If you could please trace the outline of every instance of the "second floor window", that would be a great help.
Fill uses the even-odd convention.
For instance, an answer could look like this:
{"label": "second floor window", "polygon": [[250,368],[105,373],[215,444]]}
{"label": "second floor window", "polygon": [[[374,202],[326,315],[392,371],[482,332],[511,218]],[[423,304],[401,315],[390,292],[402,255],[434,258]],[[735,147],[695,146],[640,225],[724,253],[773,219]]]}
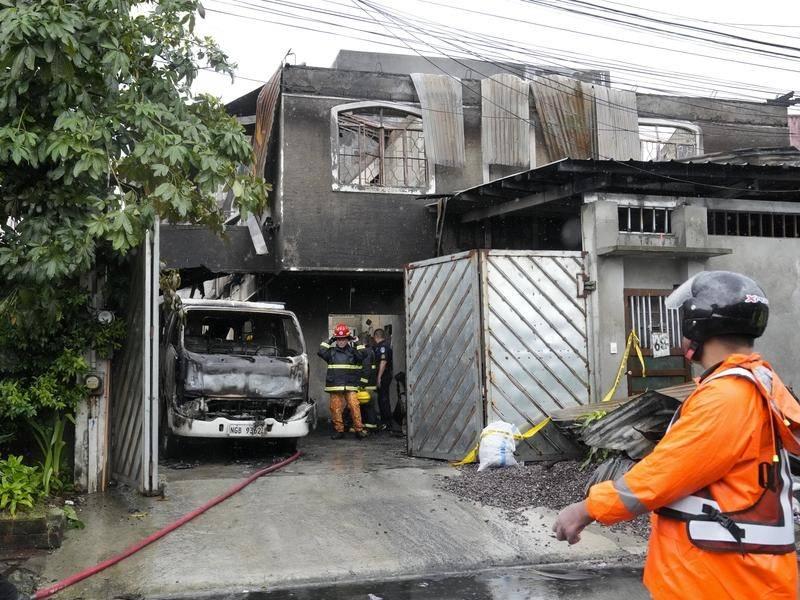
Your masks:
{"label": "second floor window", "polygon": [[384,106],[368,106],[337,112],[337,162],[335,176],[341,190],[370,190],[381,188],[409,191],[427,191],[431,180],[426,156],[422,120],[418,114]]}
{"label": "second floor window", "polygon": [[621,206],[618,209],[619,231],[625,233],[660,234],[672,234],[672,208],[662,207]]}
{"label": "second floor window", "polygon": [[679,160],[703,154],[701,129],[691,123],[658,119],[639,119],[639,132],[641,155],[641,160],[648,161],[660,161]]}

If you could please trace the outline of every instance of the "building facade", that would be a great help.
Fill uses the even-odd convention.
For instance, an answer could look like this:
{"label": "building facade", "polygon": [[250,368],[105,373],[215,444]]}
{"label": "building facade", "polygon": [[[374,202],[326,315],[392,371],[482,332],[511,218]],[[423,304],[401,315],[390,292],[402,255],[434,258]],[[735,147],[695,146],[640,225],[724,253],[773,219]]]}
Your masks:
{"label": "building facade", "polygon": [[[216,242],[203,232],[172,226],[162,231],[162,256],[168,266],[179,268],[203,294],[282,301],[299,316],[309,349],[328,337],[333,320],[346,320],[363,332],[390,325],[397,359],[396,372],[405,370],[403,267],[409,263],[472,248],[585,250],[588,277],[597,282],[595,313],[593,391],[604,388],[624,346],[625,332],[639,325],[640,313],[626,313],[644,290],[666,291],[696,269],[734,267],[742,256],[756,269],[756,256],[768,250],[779,254],[787,269],[798,269],[790,257],[798,241],[775,237],[764,246],[716,227],[719,209],[764,207],[790,215],[784,204],[682,196],[658,179],[632,194],[616,187],[609,197],[602,170],[593,174],[591,182],[561,173],[538,188],[539,202],[523,211],[496,211],[501,200],[519,203],[534,194],[512,178],[566,157],[591,161],[667,161],[747,147],[786,146],[789,138],[786,108],[736,101],[626,93],[606,87],[607,73],[552,74],[529,68],[530,82],[515,64],[489,72],[485,65],[472,65],[468,73],[447,73],[447,64],[421,73],[410,58],[342,53],[333,69],[284,65],[279,74],[279,93],[271,107],[274,123],[263,174],[272,187],[269,212],[259,221],[268,252],[260,255],[251,247],[247,228],[232,226],[229,243]],[[627,237],[665,244],[696,234],[693,247],[719,247],[727,252],[696,255],[598,254],[605,246],[628,246]],[[259,126],[259,88],[227,105],[250,134]],[[321,400],[325,366],[312,360],[311,385]],[[665,382],[680,369],[663,367]],[[792,295],[781,287],[775,303]],[[776,333],[775,349],[787,347]]]}

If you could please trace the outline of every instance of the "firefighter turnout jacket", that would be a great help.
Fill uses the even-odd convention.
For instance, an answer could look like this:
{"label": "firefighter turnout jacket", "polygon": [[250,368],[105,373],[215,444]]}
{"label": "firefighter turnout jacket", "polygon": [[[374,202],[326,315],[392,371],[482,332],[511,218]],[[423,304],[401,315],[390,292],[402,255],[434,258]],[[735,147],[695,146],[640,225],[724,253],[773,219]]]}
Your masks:
{"label": "firefighter turnout jacket", "polygon": [[363,367],[360,380],[361,387],[366,390],[373,391],[377,390],[377,365],[375,352],[371,347],[367,347],[364,352],[364,356]]}
{"label": "firefighter turnout jacket", "polygon": [[618,480],[600,483],[591,488],[586,505],[591,517],[607,526],[655,510],[643,581],[654,599],[796,599],[797,571],[791,503],[791,480],[786,452],[800,452],[800,441],[796,435],[800,421],[800,406],[767,363],[758,355],[732,355],[701,378],[697,390],[687,398],[661,442],[652,452]]}
{"label": "firefighter turnout jacket", "polygon": [[349,344],[343,348],[339,348],[333,339],[321,343],[318,354],[327,364],[325,387],[325,392],[357,391],[361,385],[360,380],[363,367],[365,345],[359,344]]}

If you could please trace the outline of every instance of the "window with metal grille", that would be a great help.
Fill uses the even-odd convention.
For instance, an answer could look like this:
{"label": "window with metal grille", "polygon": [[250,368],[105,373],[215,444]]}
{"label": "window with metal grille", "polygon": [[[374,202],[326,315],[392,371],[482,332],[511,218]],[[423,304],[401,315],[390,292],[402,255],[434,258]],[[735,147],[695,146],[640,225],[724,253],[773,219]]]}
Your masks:
{"label": "window with metal grille", "polygon": [[639,132],[641,156],[641,160],[648,161],[661,161],[678,160],[698,155],[703,153],[702,142],[702,136],[700,128],[691,123],[661,119],[639,119]]}
{"label": "window with metal grille", "polygon": [[382,106],[373,106],[339,112],[337,117],[338,131],[338,183],[348,189],[394,188],[427,190],[430,182],[430,176],[424,141],[422,119],[416,114]]}
{"label": "window with metal grille", "polygon": [[667,208],[632,206],[620,206],[618,209],[619,231],[629,233],[660,234],[672,234],[672,208]]}
{"label": "window with metal grille", "polygon": [[679,311],[666,308],[665,302],[668,292],[653,292],[629,294],[626,299],[628,304],[627,309],[631,328],[637,333],[642,349],[652,349],[652,333],[664,333],[668,334],[671,348],[678,350],[681,346],[682,337]]}
{"label": "window with metal grille", "polygon": [[795,238],[800,237],[800,214],[767,213],[736,211],[710,210],[707,212],[708,234],[715,235],[758,237]]}

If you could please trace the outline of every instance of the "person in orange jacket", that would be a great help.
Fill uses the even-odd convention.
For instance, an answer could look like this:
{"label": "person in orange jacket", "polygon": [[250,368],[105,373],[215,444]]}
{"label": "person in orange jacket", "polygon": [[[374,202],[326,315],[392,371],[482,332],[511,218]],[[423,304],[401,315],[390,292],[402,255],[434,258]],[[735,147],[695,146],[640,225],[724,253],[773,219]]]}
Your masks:
{"label": "person in orange jacket", "polygon": [[688,359],[699,362],[705,370],[695,391],[677,411],[666,434],[651,453],[618,479],[593,485],[586,499],[562,509],[553,527],[558,539],[577,544],[582,530],[593,521],[609,525],[654,511],[643,582],[654,599],[756,599],[787,600],[797,598],[797,566],[792,509],[792,483],[787,452],[800,453],[800,440],[796,435],[800,421],[800,406],[770,366],[753,349],[753,340],[763,334],[768,320],[768,301],[761,287],[748,277],[723,270],[698,273],[669,296],[668,308],[682,308],[683,348]]}

